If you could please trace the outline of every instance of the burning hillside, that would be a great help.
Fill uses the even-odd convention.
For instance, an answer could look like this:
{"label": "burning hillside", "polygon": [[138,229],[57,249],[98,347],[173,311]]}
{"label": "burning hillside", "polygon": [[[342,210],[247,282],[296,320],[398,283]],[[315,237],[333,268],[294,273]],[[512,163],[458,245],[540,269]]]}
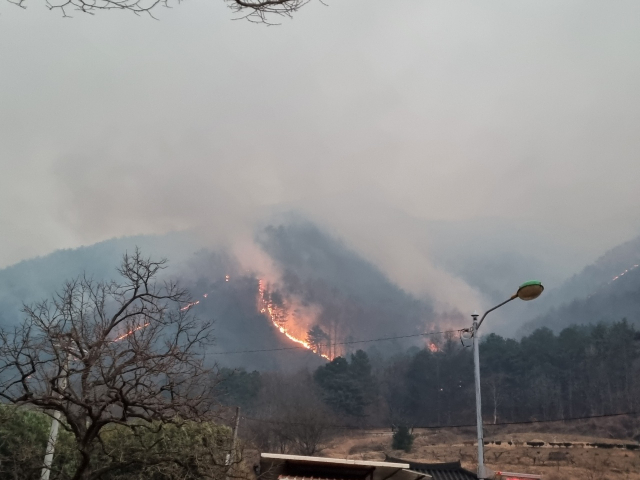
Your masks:
{"label": "burning hillside", "polygon": [[306,332],[297,332],[301,327],[299,322],[296,322],[296,316],[290,313],[290,309],[281,300],[278,305],[273,300],[274,295],[269,293],[265,288],[265,282],[262,280],[258,280],[258,308],[261,313],[267,316],[280,333],[284,334],[288,339],[328,360],[332,359],[329,356],[322,353],[318,345],[313,345],[307,341]]}
{"label": "burning hillside", "polygon": [[[0,322],[6,326],[19,323],[20,318],[19,301],[37,300],[40,291],[51,292],[65,280],[89,270],[94,271],[97,278],[108,278],[120,252],[133,249],[138,242],[146,247],[145,254],[168,257],[172,271],[166,275],[176,277],[192,293],[193,299],[181,306],[182,310],[204,318],[214,318],[216,343],[211,353],[216,355],[212,360],[229,366],[270,370],[298,369],[306,365],[313,367],[329,359],[350,354],[357,348],[375,347],[384,355],[400,352],[410,345],[428,347],[419,339],[370,344],[344,344],[350,341],[418,333],[433,329],[435,316],[428,303],[412,296],[391,282],[381,271],[337,240],[307,223],[264,229],[257,240],[265,259],[257,259],[254,270],[248,259],[226,250],[194,250],[186,240],[146,245],[140,238],[109,241],[76,251],[68,251],[27,262],[3,273],[16,287],[5,281],[5,292],[12,292],[13,303],[4,302]],[[29,291],[25,284],[35,291],[19,296],[19,291]],[[234,355],[217,355],[233,351]]]}
{"label": "burning hillside", "polygon": [[[229,347],[220,350],[258,350],[276,348],[281,344],[300,347],[326,360],[350,354],[362,345],[348,343],[355,339],[366,339],[420,333],[433,328],[434,314],[428,304],[413,297],[388,280],[384,274],[336,240],[323,234],[316,227],[306,224],[276,228],[266,228],[259,240],[260,246],[273,263],[270,274],[261,274],[241,265],[243,262],[211,252],[202,254],[210,256],[211,261],[200,259],[190,272],[202,278],[196,281],[198,298],[182,308],[211,309],[218,323],[237,332],[232,338],[220,329],[218,335]],[[380,347],[381,353],[391,353],[401,351],[411,344],[428,348],[436,348],[416,339],[386,343]],[[271,348],[266,336],[256,337],[257,329],[279,338]],[[234,296],[235,311],[225,307]],[[242,301],[237,297],[242,291]]]}

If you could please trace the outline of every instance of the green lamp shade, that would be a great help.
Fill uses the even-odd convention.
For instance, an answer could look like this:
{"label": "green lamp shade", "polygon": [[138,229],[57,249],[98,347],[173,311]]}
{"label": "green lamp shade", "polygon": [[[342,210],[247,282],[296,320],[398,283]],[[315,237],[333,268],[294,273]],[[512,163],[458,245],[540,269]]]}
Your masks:
{"label": "green lamp shade", "polygon": [[522,284],[519,288],[516,295],[521,299],[527,301],[532,300],[536,298],[543,292],[544,288],[540,281],[535,280],[531,280]]}

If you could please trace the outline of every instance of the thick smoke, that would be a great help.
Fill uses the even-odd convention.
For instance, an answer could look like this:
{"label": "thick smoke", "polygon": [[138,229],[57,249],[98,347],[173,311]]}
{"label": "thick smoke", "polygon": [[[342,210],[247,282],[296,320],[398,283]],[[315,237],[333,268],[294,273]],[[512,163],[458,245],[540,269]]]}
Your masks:
{"label": "thick smoke", "polygon": [[[113,240],[75,250],[62,251],[1,270],[0,323],[6,327],[20,322],[20,302],[32,302],[48,297],[68,279],[86,272],[97,280],[114,278],[121,254],[138,246],[148,255],[170,258],[170,267],[165,273],[181,280],[193,294],[192,314],[216,320],[216,344],[209,357],[221,365],[272,370],[283,370],[317,366],[324,360],[305,349],[290,349],[296,346],[279,331],[280,327],[304,342],[312,338],[322,345],[321,352],[329,357],[348,354],[357,348],[375,348],[377,355],[392,355],[414,345],[421,347],[432,344],[429,337],[371,343],[348,343],[354,341],[419,334],[436,330],[462,328],[468,323],[465,313],[455,308],[443,310],[441,299],[428,294],[418,295],[398,285],[391,277],[344,241],[319,226],[298,217],[261,228],[250,242],[237,244],[232,248],[203,247],[195,233],[135,237]],[[640,258],[639,239],[611,251],[546,297],[534,305],[514,301],[504,319],[518,319],[512,329],[522,326],[525,320],[543,312],[524,332],[539,326],[561,327],[573,323],[619,320],[625,316],[632,321],[637,320],[637,289]],[[271,306],[273,313],[264,311],[267,304]],[[518,259],[512,259],[512,267],[518,266]],[[498,322],[502,317],[492,317],[491,322]],[[277,352],[255,352],[264,349]],[[550,306],[560,307],[548,312]]]}
{"label": "thick smoke", "polygon": [[337,331],[340,338],[372,336],[386,336],[416,333],[434,326],[435,316],[431,303],[417,299],[393,283],[376,267],[348,248],[313,225],[304,223],[285,226],[269,227],[259,236],[260,244],[281,268],[282,292],[288,296],[295,296],[304,304],[320,306],[321,312],[317,321],[328,332]]}
{"label": "thick smoke", "polygon": [[[615,3],[527,1],[513,5],[497,2],[479,5],[451,2],[382,2],[373,7],[365,0],[310,5],[292,21],[269,29],[231,20],[223,1],[193,2],[163,12],[159,23],[119,15],[81,16],[65,23],[45,9],[25,12],[3,2],[0,41],[3,61],[0,157],[4,163],[1,187],[3,238],[0,266],[63,248],[87,245],[114,237],[196,229],[205,247],[250,250],[256,226],[265,226],[277,212],[296,211],[348,245],[404,289],[421,299],[428,297],[435,313],[487,308],[515,283],[534,275],[558,283],[600,252],[635,235],[640,224],[637,189],[639,43],[638,3],[629,0]],[[511,243],[504,257],[502,240],[509,229],[521,232],[511,239],[533,238],[529,243]],[[539,265],[541,274],[528,274]]]}

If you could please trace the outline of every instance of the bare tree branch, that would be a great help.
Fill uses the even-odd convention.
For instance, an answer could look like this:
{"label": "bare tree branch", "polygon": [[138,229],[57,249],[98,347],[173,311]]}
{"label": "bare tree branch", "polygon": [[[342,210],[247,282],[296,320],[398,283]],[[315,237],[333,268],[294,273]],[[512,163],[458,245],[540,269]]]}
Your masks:
{"label": "bare tree branch", "polygon": [[[173,281],[161,281],[157,278],[166,265],[166,260],[156,261],[144,257],[137,249],[132,255],[125,255],[119,270],[123,282],[96,282],[86,276],[66,283],[62,291],[51,300],[24,306],[25,323],[11,332],[0,331],[0,399],[19,406],[26,405],[52,412],[61,412],[64,426],[75,438],[80,459],[73,479],[98,478],[91,474],[94,451],[102,444],[103,431],[120,424],[135,432],[144,427],[160,428],[164,425],[182,425],[187,421],[204,422],[212,420],[216,411],[211,390],[212,368],[205,365],[205,350],[212,341],[212,322],[196,319],[182,306],[190,301],[189,294]],[[135,461],[130,458],[121,458],[120,463]],[[153,451],[153,445],[145,445]]]}
{"label": "bare tree branch", "polygon": [[257,23],[263,23],[273,25],[271,18],[276,17],[290,17],[301,8],[310,2],[310,0],[225,0],[231,9],[242,18]]}
{"label": "bare tree branch", "polygon": [[[170,0],[46,0],[46,6],[51,10],[59,10],[63,17],[70,17],[69,12],[74,10],[82,13],[93,14],[103,10],[125,10],[140,15],[144,14],[154,18],[152,12],[159,6],[170,7]],[[253,22],[274,25],[270,18],[277,17],[289,17],[312,0],[224,0],[232,11],[238,14],[240,19],[246,19]],[[22,8],[27,8],[27,0],[6,0]],[[183,0],[177,0],[178,4]]]}

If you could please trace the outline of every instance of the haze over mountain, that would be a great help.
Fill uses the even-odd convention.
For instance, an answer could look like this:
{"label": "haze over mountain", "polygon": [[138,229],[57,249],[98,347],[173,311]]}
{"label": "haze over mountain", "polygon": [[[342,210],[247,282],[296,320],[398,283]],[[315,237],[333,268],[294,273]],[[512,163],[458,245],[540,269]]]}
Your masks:
{"label": "haze over mountain", "polygon": [[[419,298],[430,294],[438,311],[460,310],[466,314],[490,306],[523,280],[537,276],[551,289],[604,251],[640,233],[638,113],[640,72],[640,3],[629,0],[614,2],[495,1],[479,4],[468,2],[337,2],[328,6],[313,1],[292,20],[270,29],[235,21],[222,1],[193,0],[173,9],[162,9],[160,22],[112,14],[61,19],[42,6],[22,10],[7,2],[0,4],[0,46],[4,67],[0,82],[2,112],[0,185],[2,237],[0,267],[67,247],[95,244],[108,238],[195,230],[204,247],[234,250],[238,242],[252,240],[255,229],[272,223],[274,213],[295,210],[379,268],[393,282]],[[486,328],[509,328],[511,317],[524,318],[526,307],[513,305],[498,314]]]}
{"label": "haze over mountain", "polygon": [[[247,260],[225,250],[203,249],[188,232],[159,236],[144,236],[115,239],[73,250],[65,250],[16,264],[0,271],[0,324],[7,328],[20,323],[22,302],[29,303],[49,297],[68,280],[84,273],[96,279],[117,279],[116,269],[122,254],[139,246],[146,255],[169,258],[169,268],[162,274],[178,277],[193,295],[192,314],[213,317],[216,322],[216,346],[211,353],[219,363],[250,368],[279,369],[318,364],[322,359],[308,351],[286,350],[296,345],[279,332],[272,320],[300,339],[305,340],[308,330],[317,325],[327,333],[327,342],[340,344],[351,339],[365,339],[422,333],[452,319],[435,313],[428,298],[419,299],[401,289],[376,267],[339,241],[306,221],[284,226],[269,227],[260,232],[258,242],[272,265],[261,270],[261,265],[247,266]],[[262,301],[260,288],[264,289],[279,318],[260,311]],[[389,354],[413,344],[424,345],[424,341],[387,342],[385,349]],[[284,348],[277,354],[246,353],[231,352]],[[333,347],[333,354],[347,354],[351,347],[341,345]]]}
{"label": "haze over mountain", "polygon": [[[318,364],[322,359],[307,351],[289,350],[294,344],[277,330],[280,325],[297,338],[305,340],[309,330],[315,327],[328,336],[324,342],[330,343],[421,333],[434,330],[466,327],[468,313],[455,308],[443,309],[436,290],[421,295],[402,289],[377,266],[360,255],[342,240],[331,236],[317,225],[299,219],[262,228],[256,236],[256,246],[262,258],[252,264],[257,256],[242,257],[242,250],[205,248],[191,232],[114,239],[74,250],[62,250],[46,256],[24,261],[0,271],[0,324],[6,327],[19,323],[21,304],[47,298],[67,280],[85,272],[96,279],[114,278],[121,255],[137,246],[147,255],[170,258],[169,267],[164,274],[180,278],[198,303],[191,308],[193,313],[216,319],[216,345],[212,355],[220,364],[265,369],[282,369]],[[640,237],[613,249],[556,288],[551,284],[538,302],[514,302],[513,307],[487,324],[488,329],[507,334],[514,332],[525,333],[543,325],[558,330],[570,324],[617,320],[625,317],[634,323],[640,316],[640,267]],[[520,255],[497,244],[495,254],[483,256],[467,248],[470,242],[453,235],[450,242],[431,242],[433,251],[438,252],[441,266],[476,290],[488,305],[509,294],[523,272],[543,273],[552,271],[532,256]],[[424,346],[426,339],[385,342],[377,345],[378,350],[390,355],[411,345]],[[332,346],[334,354],[345,354],[366,344]],[[284,349],[277,353],[229,353],[279,348]],[[270,302],[274,313],[270,316],[259,309]],[[432,237],[446,237],[447,229],[441,226]]]}
{"label": "haze over mountain", "polygon": [[160,236],[147,235],[108,240],[93,245],[72,249],[59,250],[48,255],[25,260],[0,270],[0,325],[15,325],[21,317],[20,310],[23,303],[32,303],[49,297],[56,291],[63,287],[63,282],[74,278],[84,273],[98,280],[114,279],[117,275],[116,269],[124,253],[133,251],[136,246],[156,257],[171,257],[172,263],[170,272],[174,272],[176,266],[185,261],[194,250],[198,248],[192,236],[182,233],[174,233]]}
{"label": "haze over mountain", "polygon": [[541,313],[522,327],[519,333],[529,333],[538,327],[547,327],[557,332],[572,324],[593,324],[616,321],[626,318],[629,322],[640,326],[640,236],[612,249],[569,279],[558,289],[548,292],[547,302],[548,311]]}

